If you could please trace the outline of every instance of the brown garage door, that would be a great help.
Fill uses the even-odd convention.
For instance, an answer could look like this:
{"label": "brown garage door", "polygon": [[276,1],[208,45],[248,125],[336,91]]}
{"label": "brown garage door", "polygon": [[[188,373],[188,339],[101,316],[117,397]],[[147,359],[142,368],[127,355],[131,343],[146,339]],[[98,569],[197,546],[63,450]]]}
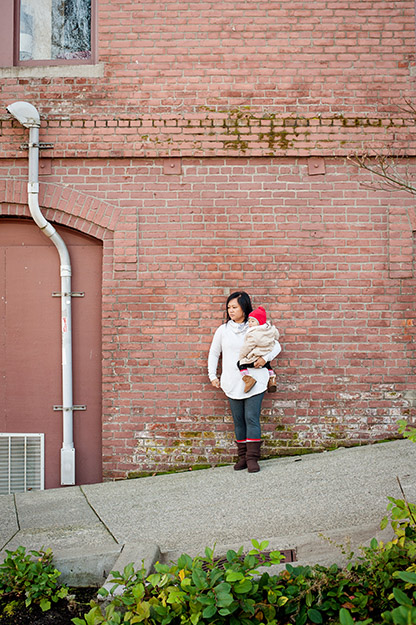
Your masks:
{"label": "brown garage door", "polygon": [[[62,444],[62,412],[53,411],[53,405],[62,405],[61,378],[61,360],[60,297],[52,297],[52,292],[60,292],[59,257],[55,247],[31,220],[0,218],[0,433],[44,433],[45,449],[45,488],[60,487],[60,451]],[[101,295],[102,249],[99,241],[64,227],[55,226],[69,249],[72,266],[72,290],[86,293],[82,298],[72,297],[74,405],[87,405],[87,411],[74,412],[74,441],[76,452],[76,484],[99,482],[102,478],[101,459]]]}

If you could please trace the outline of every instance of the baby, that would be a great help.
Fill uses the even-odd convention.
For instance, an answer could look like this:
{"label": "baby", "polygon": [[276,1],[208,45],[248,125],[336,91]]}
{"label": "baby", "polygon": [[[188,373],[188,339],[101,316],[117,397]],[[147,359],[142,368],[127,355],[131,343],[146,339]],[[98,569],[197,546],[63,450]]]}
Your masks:
{"label": "baby", "polygon": [[[254,367],[254,362],[259,358],[269,353],[273,348],[275,341],[279,339],[279,332],[275,326],[267,322],[267,317],[265,309],[261,306],[249,313],[248,324],[250,326],[245,336],[244,343],[239,355],[239,359],[237,365],[242,375],[242,378],[245,383],[245,387],[244,391],[247,392],[256,384],[256,379],[249,375],[248,367]],[[268,361],[264,366],[269,372],[268,392],[276,392],[276,377]]]}

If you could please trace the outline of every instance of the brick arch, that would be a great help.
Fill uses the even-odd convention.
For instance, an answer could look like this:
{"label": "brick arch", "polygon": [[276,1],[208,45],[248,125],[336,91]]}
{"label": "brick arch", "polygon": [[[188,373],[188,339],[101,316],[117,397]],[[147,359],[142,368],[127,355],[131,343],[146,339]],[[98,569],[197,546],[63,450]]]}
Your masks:
{"label": "brick arch", "polygon": [[[68,187],[43,181],[40,185],[39,202],[44,217],[49,221],[68,226],[96,238],[103,240],[114,233],[120,214],[120,209],[104,201],[97,199]],[[18,180],[9,179],[0,181],[0,203],[9,204],[9,209],[7,214],[19,216],[30,216],[27,191],[27,182]]]}

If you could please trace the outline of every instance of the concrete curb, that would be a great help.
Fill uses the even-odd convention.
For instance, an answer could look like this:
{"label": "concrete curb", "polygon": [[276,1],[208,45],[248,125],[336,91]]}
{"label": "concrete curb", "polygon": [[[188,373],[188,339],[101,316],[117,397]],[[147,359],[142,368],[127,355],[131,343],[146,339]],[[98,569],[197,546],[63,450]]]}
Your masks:
{"label": "concrete curb", "polygon": [[102,550],[92,551],[84,550],[81,552],[65,556],[54,556],[54,565],[61,573],[60,582],[68,586],[79,587],[99,587],[103,585],[108,576],[110,571],[113,570],[121,551],[122,547],[118,545],[111,550]]}
{"label": "concrete curb", "polygon": [[[132,563],[135,571],[140,570],[143,566],[146,577],[152,573],[154,565],[160,558],[161,554],[158,546],[154,544],[134,543],[129,543],[124,545],[112,569],[114,571],[123,572],[126,566]],[[102,587],[109,592],[111,597],[123,594],[125,586],[121,585],[116,588],[112,594],[111,590],[114,585],[114,578],[110,573]],[[108,597],[102,597],[98,594],[98,599],[103,600],[108,600]]]}
{"label": "concrete curb", "polygon": [[[368,546],[372,539],[387,541],[392,538],[393,533],[390,527],[382,530],[370,524],[317,533],[311,533],[300,535],[295,537],[291,536],[272,537],[267,539],[269,543],[265,551],[286,550],[292,549],[296,551],[296,561],[290,564],[294,566],[312,566],[316,564],[327,566],[334,564],[342,567],[347,564],[351,551],[355,558],[360,555],[361,547]],[[244,555],[248,553],[253,547],[250,541],[232,544],[216,545],[214,557],[219,558],[225,556],[228,550],[238,551],[242,546]],[[197,551],[192,550],[170,551],[161,554],[161,562],[165,563],[176,562],[182,554],[186,553],[193,558],[199,555],[203,555],[203,551]],[[263,568],[272,574],[285,569],[286,563]]]}
{"label": "concrete curb", "polygon": [[[274,537],[267,539],[269,543],[265,551],[295,549],[297,558],[291,566],[313,566],[317,564],[328,567],[334,564],[342,568],[349,562],[350,553],[353,560],[359,556],[361,547],[367,546],[372,539],[387,541],[393,536],[391,528],[380,530],[371,525],[362,525],[329,532],[305,534],[297,537]],[[135,571],[140,570],[144,566],[145,578],[152,573],[156,562],[167,564],[176,563],[181,554],[186,553],[193,558],[199,555],[204,555],[204,551],[186,550],[162,552],[157,544],[135,543],[127,543],[122,546],[117,559],[112,567],[112,571],[123,572],[127,565],[132,564]],[[251,542],[241,544],[225,544],[216,546],[214,556],[218,558],[224,557],[230,549],[237,552],[242,546],[244,555],[253,548]],[[123,594],[125,588],[122,584],[111,593],[115,578],[109,574],[102,586],[110,593],[109,597],[98,596],[98,600],[107,601],[112,597]],[[259,567],[259,573],[267,572],[271,575],[277,574],[286,569],[286,562],[279,565]],[[91,571],[91,560],[87,570]]]}
{"label": "concrete curb", "polygon": [[416,445],[405,440],[302,456],[301,462],[287,457],[261,461],[261,472],[254,474],[233,471],[232,466],[211,468],[206,470],[42,491],[0,496],[0,562],[5,555],[4,550],[14,551],[20,545],[28,551],[51,547],[56,567],[62,572],[62,581],[73,586],[112,584],[109,571],[122,569],[132,561],[136,570],[144,565],[149,574],[156,560],[166,563],[175,562],[183,552],[193,557],[215,546],[215,555],[223,555],[229,548],[251,550],[251,538],[269,541],[269,550],[297,549],[297,564],[344,565],[346,556],[337,545],[344,544],[344,551],[356,551],[373,538],[386,540],[388,528],[380,534],[380,521],[385,514],[389,496],[401,498],[397,477],[409,501],[416,501]]}

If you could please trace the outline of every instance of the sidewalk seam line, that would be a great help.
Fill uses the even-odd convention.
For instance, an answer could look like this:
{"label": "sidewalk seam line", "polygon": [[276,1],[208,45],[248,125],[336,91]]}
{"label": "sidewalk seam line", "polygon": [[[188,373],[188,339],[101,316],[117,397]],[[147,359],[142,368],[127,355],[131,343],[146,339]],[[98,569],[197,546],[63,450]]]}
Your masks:
{"label": "sidewalk seam line", "polygon": [[6,542],[1,548],[0,551],[1,551],[5,550],[7,546],[20,531],[21,529],[19,521],[18,511],[16,501],[16,495],[17,494],[13,493],[13,500],[15,513],[15,517],[17,526],[17,530]]}
{"label": "sidewalk seam line", "polygon": [[94,508],[91,504],[87,496],[82,487],[83,486],[79,486],[79,488],[85,499],[88,505],[93,512],[97,518],[107,531],[113,539],[117,545],[122,545],[123,547],[123,544],[118,542],[116,538],[111,531],[104,521],[103,521]]}
{"label": "sidewalk seam line", "polygon": [[18,527],[18,531],[22,530],[21,529],[18,510],[16,499],[16,493],[13,494],[13,499],[15,511],[16,517],[16,522]]}

